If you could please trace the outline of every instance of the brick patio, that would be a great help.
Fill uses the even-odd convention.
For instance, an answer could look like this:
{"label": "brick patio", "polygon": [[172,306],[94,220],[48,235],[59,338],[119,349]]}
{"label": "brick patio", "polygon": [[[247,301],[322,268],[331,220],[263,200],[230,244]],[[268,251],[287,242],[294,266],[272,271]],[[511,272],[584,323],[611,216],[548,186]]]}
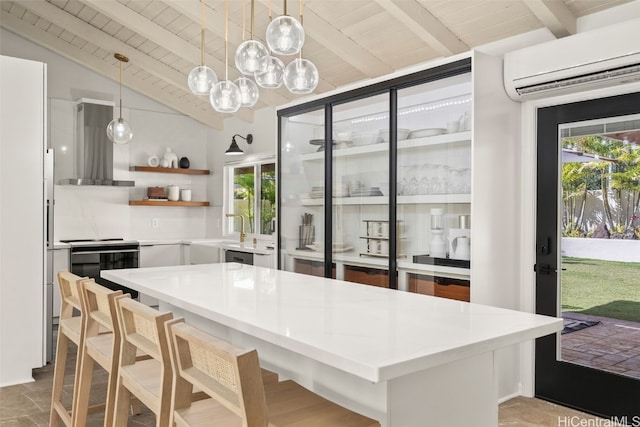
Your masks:
{"label": "brick patio", "polygon": [[640,323],[620,320],[603,317],[586,315],[578,313],[567,312],[563,313],[563,317],[578,320],[596,320],[602,323],[581,330],[562,335],[562,359],[566,361],[640,379]]}

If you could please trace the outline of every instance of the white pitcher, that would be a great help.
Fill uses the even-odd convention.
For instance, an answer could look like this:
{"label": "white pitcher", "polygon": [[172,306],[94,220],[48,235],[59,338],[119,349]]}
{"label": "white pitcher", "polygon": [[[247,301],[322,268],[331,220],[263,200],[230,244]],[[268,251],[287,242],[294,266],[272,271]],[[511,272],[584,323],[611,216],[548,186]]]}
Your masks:
{"label": "white pitcher", "polygon": [[454,259],[465,260],[470,260],[470,238],[462,236],[458,236],[451,241],[451,249],[450,258]]}

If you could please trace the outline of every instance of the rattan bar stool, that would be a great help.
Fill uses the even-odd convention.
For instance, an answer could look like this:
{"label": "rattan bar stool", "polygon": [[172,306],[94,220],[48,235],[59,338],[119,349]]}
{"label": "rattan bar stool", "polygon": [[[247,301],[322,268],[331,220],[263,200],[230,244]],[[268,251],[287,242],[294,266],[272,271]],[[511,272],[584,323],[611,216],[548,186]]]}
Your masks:
{"label": "rattan bar stool", "polygon": [[[381,426],[378,422],[331,402],[291,381],[264,383],[261,378],[258,354],[256,350],[244,350],[233,346],[187,324],[181,318],[167,322],[167,335],[170,341],[171,359],[175,375],[172,394],[171,425],[181,427],[211,426],[214,419],[216,426],[234,426],[267,427],[290,426],[321,427],[368,427]],[[190,402],[183,396],[188,396],[194,385],[204,391],[210,398],[196,402]]]}
{"label": "rattan bar stool", "polygon": [[[170,394],[172,374],[165,332],[164,323],[174,317],[170,312],[163,313],[131,299],[128,294],[116,300],[116,312],[121,335],[121,341],[114,412],[114,426],[127,426],[128,410],[132,395],[136,397],[156,415],[156,426],[164,427],[169,425]],[[152,357],[146,360],[136,361],[136,351],[142,351]]]}
{"label": "rattan bar stool", "polygon": [[[80,355],[81,365],[78,375],[79,379],[75,401],[76,407],[73,414],[73,424],[80,427],[86,425],[88,414],[104,411],[104,426],[109,427],[113,425],[113,421],[118,364],[120,352],[121,336],[116,317],[116,300],[122,297],[122,290],[114,291],[96,283],[93,279],[81,281],[80,287],[82,297],[83,311],[85,317],[84,328],[84,346],[82,346]],[[94,363],[98,363],[109,375],[107,386],[106,400],[104,404],[89,407],[89,401],[91,390],[94,368]],[[134,413],[140,413],[139,402],[133,399],[132,404]],[[141,360],[149,356],[137,354],[137,359]],[[102,332],[107,331],[111,333]]]}
{"label": "rattan bar stool", "polygon": [[[61,307],[59,319],[56,355],[53,381],[50,420],[49,425],[53,427],[58,426],[60,420],[68,427],[72,426],[72,419],[76,404],[75,399],[79,378],[78,374],[81,360],[80,351],[84,344],[83,324],[84,320],[81,299],[80,282],[85,279],[65,270],[57,273],[59,287],[61,298]],[[71,409],[66,409],[61,400],[64,382],[66,364],[68,356],[68,349],[70,340],[76,345],[78,350],[77,355],[74,382],[74,397],[72,401]],[[80,314],[74,316],[74,310]]]}

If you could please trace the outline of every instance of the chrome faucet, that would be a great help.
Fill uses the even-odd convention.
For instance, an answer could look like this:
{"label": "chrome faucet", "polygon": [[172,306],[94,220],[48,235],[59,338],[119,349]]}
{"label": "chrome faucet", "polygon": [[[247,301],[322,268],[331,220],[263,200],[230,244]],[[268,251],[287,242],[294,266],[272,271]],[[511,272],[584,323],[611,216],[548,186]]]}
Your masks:
{"label": "chrome faucet", "polygon": [[226,217],[239,217],[241,220],[240,242],[240,243],[244,243],[246,236],[244,225],[244,216],[240,214],[236,214],[228,213],[227,212]]}

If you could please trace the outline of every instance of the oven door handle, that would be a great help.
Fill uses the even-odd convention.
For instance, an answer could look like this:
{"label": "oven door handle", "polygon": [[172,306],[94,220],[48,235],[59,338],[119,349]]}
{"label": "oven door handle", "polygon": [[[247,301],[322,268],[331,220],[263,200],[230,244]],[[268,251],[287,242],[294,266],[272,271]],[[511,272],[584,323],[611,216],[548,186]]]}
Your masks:
{"label": "oven door handle", "polygon": [[125,249],[121,250],[109,250],[87,251],[81,251],[73,252],[72,255],[95,254],[99,254],[120,253],[130,253],[139,252],[139,249]]}

